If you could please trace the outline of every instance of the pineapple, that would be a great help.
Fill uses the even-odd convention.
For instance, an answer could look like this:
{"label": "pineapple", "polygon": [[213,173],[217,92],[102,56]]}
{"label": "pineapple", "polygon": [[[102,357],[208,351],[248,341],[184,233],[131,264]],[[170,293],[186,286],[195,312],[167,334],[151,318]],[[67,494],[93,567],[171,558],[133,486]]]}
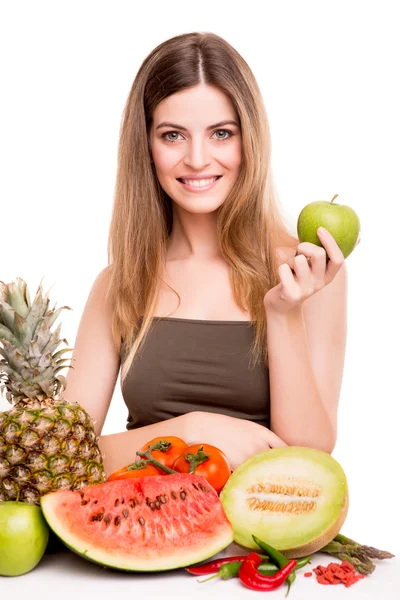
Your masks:
{"label": "pineapple", "polygon": [[17,281],[6,285],[0,281],[0,357],[0,373],[1,391],[6,391],[6,398],[13,406],[6,412],[0,412],[0,501],[19,499],[25,502],[39,505],[40,495],[59,489],[76,489],[105,481],[104,467],[91,417],[78,403],[72,403],[63,399],[61,394],[65,384],[65,377],[57,373],[66,366],[67,360],[60,357],[71,348],[55,351],[61,342],[69,343],[65,339],[60,340],[60,324],[53,333],[51,327],[64,307],[49,310],[48,293],[43,298],[41,281],[32,305],[26,283],[18,276]]}

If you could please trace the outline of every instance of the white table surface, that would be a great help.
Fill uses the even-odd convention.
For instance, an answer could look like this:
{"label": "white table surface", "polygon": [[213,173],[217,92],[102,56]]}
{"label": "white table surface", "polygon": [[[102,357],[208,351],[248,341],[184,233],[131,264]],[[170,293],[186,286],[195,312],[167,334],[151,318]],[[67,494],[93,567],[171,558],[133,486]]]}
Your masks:
{"label": "white table surface", "polygon": [[[198,583],[197,576],[189,574],[183,569],[158,573],[128,573],[107,569],[90,562],[70,551],[66,550],[52,554],[46,554],[34,570],[20,577],[0,577],[0,598],[11,600],[96,600],[106,598],[112,600],[148,600],[154,598],[161,600],[168,598],[191,600],[191,598],[224,599],[258,598],[260,593],[247,588],[237,579],[223,581],[216,579],[203,584]],[[302,574],[320,565],[326,566],[331,562],[341,562],[329,555],[317,552],[313,557],[310,564],[297,572],[297,576],[288,596],[288,600],[305,600],[344,599],[359,600],[363,599],[400,600],[400,559],[396,557],[376,562],[375,572],[347,588],[343,584],[333,585],[318,584],[314,571],[312,577],[307,578]],[[234,543],[213,558],[248,553]],[[271,598],[284,599],[288,587],[284,585],[278,589],[268,593]]]}

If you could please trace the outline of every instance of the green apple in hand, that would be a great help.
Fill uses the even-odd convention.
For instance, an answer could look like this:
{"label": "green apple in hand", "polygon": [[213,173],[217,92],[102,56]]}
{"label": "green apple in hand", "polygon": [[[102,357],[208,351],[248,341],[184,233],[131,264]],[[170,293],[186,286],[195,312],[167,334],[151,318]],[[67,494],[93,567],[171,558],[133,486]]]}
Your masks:
{"label": "green apple in hand", "polygon": [[40,561],[45,551],[49,535],[49,529],[39,506],[17,501],[2,501],[0,505],[0,576],[16,576],[24,574],[32,570]]}
{"label": "green apple in hand", "polygon": [[297,231],[300,242],[309,242],[322,247],[324,247],[317,234],[317,229],[321,226],[328,230],[334,238],[345,258],[352,252],[357,242],[360,230],[360,221],[357,214],[351,207],[333,203],[338,194],[336,194],[330,202],[326,201],[315,201],[305,206],[300,213],[297,224]]}

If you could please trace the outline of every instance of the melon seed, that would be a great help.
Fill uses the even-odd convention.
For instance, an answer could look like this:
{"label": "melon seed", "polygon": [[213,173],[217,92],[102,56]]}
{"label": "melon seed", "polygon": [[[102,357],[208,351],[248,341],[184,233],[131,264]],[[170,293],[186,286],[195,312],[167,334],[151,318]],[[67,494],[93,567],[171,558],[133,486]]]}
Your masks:
{"label": "melon seed", "polygon": [[88,504],[89,502],[89,500],[85,500],[83,499],[82,498],[81,503],[82,506]]}
{"label": "melon seed", "polygon": [[104,513],[100,512],[98,513],[96,515],[96,513],[91,516],[89,520],[92,522],[97,521],[101,521],[103,519],[104,515]]}
{"label": "melon seed", "polygon": [[122,513],[125,518],[127,518],[129,514],[128,510],[126,509],[124,509]]}
{"label": "melon seed", "polygon": [[158,500],[155,502],[155,506],[158,510],[160,507],[161,506],[159,501]]}
{"label": "melon seed", "polygon": [[118,506],[120,502],[119,499],[116,499],[114,503],[114,506],[117,507]]}
{"label": "melon seed", "polygon": [[106,515],[104,519],[105,524],[108,525],[110,523],[111,519],[112,518],[108,515]]}
{"label": "melon seed", "polygon": [[140,517],[138,520],[140,524],[140,525],[144,526],[145,525],[145,521],[143,517]]}
{"label": "melon seed", "polygon": [[118,526],[120,524],[121,520],[120,516],[118,515],[117,515],[114,520],[115,525]]}
{"label": "melon seed", "polygon": [[310,501],[294,501],[289,503],[274,501],[272,500],[268,501],[264,500],[262,501],[257,498],[253,497],[247,499],[246,502],[251,510],[264,511],[292,514],[302,514],[316,511],[317,507],[316,502]]}
{"label": "melon seed", "polygon": [[167,501],[167,497],[165,496],[161,496],[160,499],[161,503],[165,504]]}
{"label": "melon seed", "polygon": [[184,492],[183,490],[180,494],[181,499],[184,500],[185,500],[186,494],[185,490]]}
{"label": "melon seed", "polygon": [[192,483],[193,487],[197,490],[199,489],[195,483]]}
{"label": "melon seed", "polygon": [[150,503],[149,505],[151,510],[154,511],[155,509],[155,504],[154,502],[150,502]]}
{"label": "melon seed", "polygon": [[177,497],[175,492],[173,490],[171,493],[171,497],[174,499],[176,499],[176,497]]}

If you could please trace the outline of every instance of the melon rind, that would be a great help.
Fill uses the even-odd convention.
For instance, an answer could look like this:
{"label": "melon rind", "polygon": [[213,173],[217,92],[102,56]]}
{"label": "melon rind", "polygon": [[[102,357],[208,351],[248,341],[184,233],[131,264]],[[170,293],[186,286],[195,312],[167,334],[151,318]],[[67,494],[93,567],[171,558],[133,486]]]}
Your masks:
{"label": "melon rind", "polygon": [[[233,542],[233,531],[217,494],[204,478],[193,474],[174,475],[149,477],[112,481],[87,487],[79,491],[61,490],[44,495],[41,499],[41,506],[45,519],[50,527],[69,549],[88,560],[117,570],[128,571],[155,572],[185,567],[210,558],[224,549]],[[183,502],[178,499],[176,506],[171,499],[162,509],[168,511],[171,535],[164,544],[158,540],[155,527],[162,522],[157,520],[157,510],[150,514],[150,509],[142,501],[141,514],[146,515],[146,524],[142,529],[133,524],[133,510],[131,525],[128,519],[122,519],[119,528],[113,528],[112,523],[106,528],[102,522],[93,524],[95,534],[91,540],[90,530],[85,523],[79,524],[79,514],[82,509],[80,491],[84,492],[89,501],[88,509],[98,497],[97,507],[101,505],[114,511],[114,501],[116,497],[139,495],[143,498],[150,494],[160,494],[172,489],[185,489],[193,502],[193,512],[186,516],[181,514]],[[207,499],[201,499],[191,487],[194,482],[208,488]],[[133,529],[133,534],[128,532],[129,527]]]}
{"label": "melon rind", "polygon": [[[250,549],[259,549],[252,538],[253,534],[279,550],[288,558],[298,558],[316,552],[332,540],[341,529],[347,515],[349,504],[349,496],[347,478],[340,464],[328,453],[308,447],[286,446],[265,451],[249,458],[234,471],[220,494],[220,498],[226,514],[234,529],[234,541],[240,546]],[[283,503],[293,500],[286,494],[254,494],[246,491],[256,484],[268,481],[276,481],[285,476],[298,478],[310,482],[310,490],[313,484],[318,492],[318,497],[296,497],[297,501],[308,500],[317,507],[308,513],[298,514],[260,509],[255,510],[249,506],[249,499],[255,496],[262,502],[273,499]]]}

